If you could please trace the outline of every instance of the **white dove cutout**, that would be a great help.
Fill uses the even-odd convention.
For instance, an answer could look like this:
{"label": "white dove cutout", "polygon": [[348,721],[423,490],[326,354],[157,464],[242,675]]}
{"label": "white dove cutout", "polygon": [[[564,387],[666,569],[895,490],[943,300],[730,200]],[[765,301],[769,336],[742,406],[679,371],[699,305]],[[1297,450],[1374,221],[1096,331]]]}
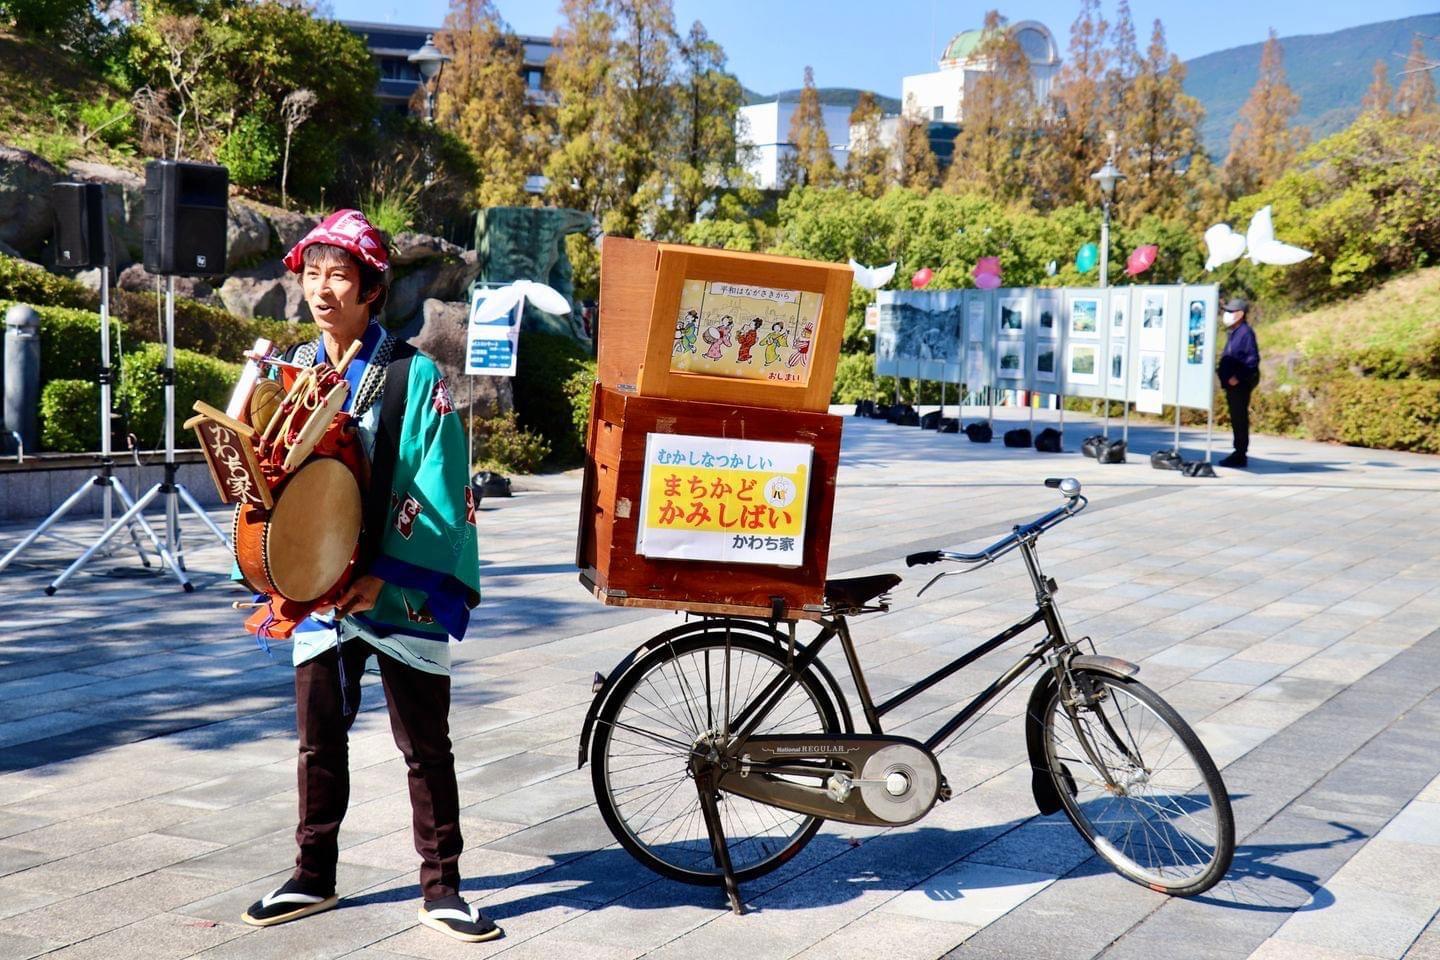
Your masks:
{"label": "white dove cutout", "polygon": [[850,258],[848,262],[854,273],[854,282],[865,289],[874,290],[881,288],[892,279],[898,266],[896,261],[882,267],[867,267]]}
{"label": "white dove cutout", "polygon": [[1244,254],[1246,247],[1246,238],[1242,235],[1234,232],[1228,224],[1220,223],[1212,226],[1205,231],[1204,238],[1208,252],[1205,268],[1207,272],[1215,270],[1219,266],[1237,260]]}
{"label": "white dove cutout", "polygon": [[1247,231],[1248,258],[1254,263],[1283,266],[1298,263],[1312,256],[1312,252],[1275,240],[1271,206],[1267,205],[1257,212],[1252,219]]}
{"label": "white dove cutout", "polygon": [[564,314],[570,312],[570,304],[562,294],[546,284],[525,280],[517,280],[490,293],[476,311],[472,321],[481,324],[490,323],[511,312],[521,301],[528,301],[544,312],[554,314]]}

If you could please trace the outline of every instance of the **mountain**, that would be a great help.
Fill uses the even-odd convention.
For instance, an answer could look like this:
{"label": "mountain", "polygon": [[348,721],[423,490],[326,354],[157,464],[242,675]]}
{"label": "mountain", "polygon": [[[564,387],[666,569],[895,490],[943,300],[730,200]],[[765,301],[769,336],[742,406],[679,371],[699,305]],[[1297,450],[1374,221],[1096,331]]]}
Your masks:
{"label": "mountain", "polygon": [[[1392,86],[1398,86],[1405,57],[1416,33],[1431,37],[1440,35],[1440,12],[1360,26],[1325,34],[1284,37],[1280,39],[1289,84],[1301,99],[1296,122],[1310,128],[1313,141],[1343,129],[1352,121],[1371,82],[1374,62],[1383,60],[1388,64]],[[1206,113],[1200,132],[1208,152],[1218,159],[1228,153],[1231,132],[1258,76],[1262,42],[1219,51],[1186,61],[1185,90],[1201,101]]]}
{"label": "mountain", "polygon": [[[853,107],[863,91],[855,88],[827,87],[816,89],[822,104],[832,105],[836,104]],[[767,95],[742,87],[745,105],[769,102],[777,100],[784,102],[798,101],[802,91],[798,88]],[[872,92],[885,114],[899,114],[901,105],[898,98],[886,96]]]}

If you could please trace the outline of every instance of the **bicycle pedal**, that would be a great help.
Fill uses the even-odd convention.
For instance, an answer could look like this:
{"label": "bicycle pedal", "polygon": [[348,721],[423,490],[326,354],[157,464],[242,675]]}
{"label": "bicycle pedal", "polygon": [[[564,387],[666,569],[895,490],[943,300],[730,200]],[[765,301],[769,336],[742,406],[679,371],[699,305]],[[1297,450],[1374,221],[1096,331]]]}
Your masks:
{"label": "bicycle pedal", "polygon": [[940,802],[944,802],[950,800],[953,794],[947,780],[942,774],[937,792],[937,798]]}

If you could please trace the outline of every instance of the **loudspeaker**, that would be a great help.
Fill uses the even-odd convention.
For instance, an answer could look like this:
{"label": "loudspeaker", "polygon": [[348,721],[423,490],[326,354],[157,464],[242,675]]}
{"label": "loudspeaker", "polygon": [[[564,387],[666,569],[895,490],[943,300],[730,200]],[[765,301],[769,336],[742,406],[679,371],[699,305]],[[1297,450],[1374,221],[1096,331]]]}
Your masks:
{"label": "loudspeaker", "polygon": [[224,274],[227,246],[228,169],[221,166],[166,160],[147,162],[144,198],[143,264],[146,270],[154,275],[177,276],[215,276]]}
{"label": "loudspeaker", "polygon": [[55,232],[55,266],[61,268],[82,268],[106,265],[108,258],[108,235],[105,207],[105,190],[103,185],[93,183],[61,182],[53,185],[52,192]]}

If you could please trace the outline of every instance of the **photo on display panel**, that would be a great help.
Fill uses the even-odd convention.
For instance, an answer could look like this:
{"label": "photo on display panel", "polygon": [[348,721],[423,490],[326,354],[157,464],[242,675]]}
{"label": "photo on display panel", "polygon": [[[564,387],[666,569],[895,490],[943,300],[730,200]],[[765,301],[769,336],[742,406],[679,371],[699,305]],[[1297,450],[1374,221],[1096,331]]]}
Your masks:
{"label": "photo on display panel", "polygon": [[1141,353],[1140,358],[1141,367],[1139,384],[1142,391],[1160,391],[1162,387],[1161,373],[1163,356],[1159,353],[1146,351]]}
{"label": "photo on display panel", "polygon": [[1068,354],[1069,360],[1067,371],[1068,380],[1073,383],[1094,385],[1099,383],[1098,354],[1098,346],[1091,344],[1081,344],[1072,342],[1069,346]]}
{"label": "photo on display panel", "polygon": [[1109,381],[1111,385],[1121,387],[1125,386],[1126,345],[1124,341],[1110,343]]}
{"label": "photo on display panel", "polygon": [[1056,378],[1056,348],[1053,344],[1037,345],[1035,376],[1037,380],[1054,382]]}
{"label": "photo on display panel", "polygon": [[1023,340],[1001,340],[997,347],[997,362],[996,366],[998,379],[1023,380],[1025,376],[1025,348]]}
{"label": "photo on display panel", "polygon": [[1204,362],[1206,328],[1206,303],[1201,300],[1192,300],[1189,305],[1187,319],[1186,363],[1190,365],[1198,365]]}
{"label": "photo on display panel", "polygon": [[1127,325],[1128,295],[1122,294],[1113,297],[1111,301],[1111,325],[1112,335],[1124,337],[1126,333]]}
{"label": "photo on display panel", "polygon": [[969,304],[969,310],[966,325],[967,339],[973,343],[984,341],[985,333],[986,305],[982,299],[972,299]]}
{"label": "photo on display panel", "polygon": [[1098,336],[1099,330],[1099,300],[1090,298],[1075,298],[1070,305],[1070,335],[1091,338]]}
{"label": "photo on display panel", "polygon": [[1158,351],[1141,350],[1138,355],[1139,373],[1136,395],[1136,408],[1142,412],[1155,413],[1162,413],[1164,380],[1163,354]]}
{"label": "photo on display panel", "polygon": [[1036,305],[1037,319],[1037,336],[1043,339],[1056,339],[1058,335],[1058,302],[1052,298],[1041,299],[1037,297]]}
{"label": "photo on display panel", "polygon": [[1000,304],[1000,330],[1002,334],[1022,332],[1024,328],[1025,301],[1020,299],[1002,300]]}
{"label": "photo on display panel", "polygon": [[1163,330],[1165,321],[1165,295],[1148,293],[1144,297],[1142,320],[1142,330]]}

